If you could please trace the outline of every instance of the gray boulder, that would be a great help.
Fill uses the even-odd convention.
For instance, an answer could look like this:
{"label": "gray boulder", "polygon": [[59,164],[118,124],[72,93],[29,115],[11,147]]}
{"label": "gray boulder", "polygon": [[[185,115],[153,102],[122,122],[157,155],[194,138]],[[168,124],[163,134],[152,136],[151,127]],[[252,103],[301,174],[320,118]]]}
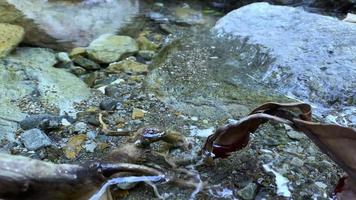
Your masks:
{"label": "gray boulder", "polygon": [[334,110],[340,110],[351,115],[355,113],[356,85],[356,27],[354,24],[341,21],[335,18],[306,12],[302,9],[282,6],[273,6],[266,3],[254,3],[231,12],[217,22],[213,30],[217,32],[220,37],[234,36],[239,37],[247,37],[249,43],[263,46],[265,52],[276,59],[265,71],[262,75],[258,74],[254,74],[255,78],[271,85],[288,96],[312,103],[316,106],[318,111],[326,111],[328,107]]}
{"label": "gray boulder", "polygon": [[67,113],[71,115],[75,114],[73,103],[82,101],[90,96],[90,90],[81,80],[72,74],[60,69],[52,67],[56,62],[55,54],[50,50],[38,48],[18,48],[16,53],[4,59],[0,60],[0,139],[14,140],[13,133],[18,126],[18,122],[26,117],[22,109],[28,105],[20,103],[21,99],[30,96],[39,100],[45,109],[54,108],[58,109],[62,114]]}

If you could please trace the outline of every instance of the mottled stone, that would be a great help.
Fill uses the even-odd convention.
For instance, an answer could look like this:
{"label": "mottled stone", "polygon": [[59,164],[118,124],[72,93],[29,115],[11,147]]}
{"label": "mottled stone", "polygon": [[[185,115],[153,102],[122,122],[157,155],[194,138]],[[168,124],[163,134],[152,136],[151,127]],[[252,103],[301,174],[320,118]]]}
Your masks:
{"label": "mottled stone", "polygon": [[0,58],[3,57],[5,57],[7,55],[23,40],[25,32],[23,28],[19,26],[10,24],[0,23]]}
{"label": "mottled stone", "polygon": [[50,139],[45,133],[38,129],[30,129],[21,134],[21,139],[23,142],[26,148],[30,150],[35,150],[51,145],[51,141]]}

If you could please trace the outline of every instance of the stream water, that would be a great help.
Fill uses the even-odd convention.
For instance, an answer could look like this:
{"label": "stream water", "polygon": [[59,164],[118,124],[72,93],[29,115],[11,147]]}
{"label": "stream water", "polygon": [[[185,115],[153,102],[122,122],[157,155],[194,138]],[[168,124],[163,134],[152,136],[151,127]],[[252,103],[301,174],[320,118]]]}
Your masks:
{"label": "stream water", "polygon": [[[130,140],[121,135],[109,135],[100,130],[103,126],[99,116],[104,117],[109,128],[131,133],[142,127],[156,125],[165,130],[177,130],[186,137],[190,144],[188,152],[163,144],[151,147],[165,157],[153,157],[146,158],[144,164],[165,169],[168,161],[194,162],[205,139],[219,126],[235,122],[259,104],[270,101],[288,102],[297,101],[307,101],[313,103],[317,120],[356,127],[356,93],[354,89],[330,95],[336,98],[330,100],[328,95],[318,96],[316,91],[323,87],[317,81],[304,91],[292,95],[288,90],[298,88],[300,84],[276,86],[264,80],[264,76],[271,73],[272,65],[279,62],[277,57],[262,45],[251,42],[248,38],[231,35],[220,37],[212,28],[228,8],[221,6],[222,1],[206,1],[96,0],[73,1],[69,0],[0,0],[0,22],[20,25],[27,31],[18,49],[0,62],[0,66],[6,66],[0,75],[12,78],[0,80],[1,96],[11,96],[0,101],[0,114],[13,115],[12,121],[0,119],[0,130],[12,131],[4,137],[0,134],[0,150],[55,162],[66,162],[79,163],[95,158],[102,158],[111,150]],[[167,184],[157,185],[168,199],[328,199],[341,171],[333,162],[324,155],[305,137],[286,127],[269,123],[254,134],[248,148],[224,160],[217,161],[214,166],[205,166],[196,163],[181,165],[194,175],[195,188],[181,188]],[[128,68],[126,72],[108,72],[111,64],[99,61],[85,53],[79,54],[85,59],[78,61],[71,51],[76,47],[88,47],[92,41],[105,33],[129,36],[139,41],[142,36],[151,42],[138,44],[140,51],[130,54]],[[76,117],[77,121],[65,120],[66,124],[49,119],[45,132],[53,142],[49,148],[31,150],[25,147],[20,136],[24,131],[17,124],[27,115],[44,114],[58,115],[62,113],[60,103],[51,99],[69,99],[75,93],[85,93],[82,102],[75,102],[75,111],[68,113]],[[155,196],[149,184],[138,184],[135,188],[123,189],[115,186],[122,183],[152,182],[161,181],[162,177],[134,177],[110,179],[90,200],[99,200],[109,188],[115,188],[116,194],[114,199],[150,199]],[[312,1],[289,1],[288,5],[315,12],[340,17],[346,13],[330,12],[310,6]],[[65,96],[54,91],[50,91],[52,83],[57,84],[57,79],[62,79],[60,90],[66,91]],[[63,64],[58,52],[70,54],[69,62]],[[49,81],[31,65],[41,66],[39,71],[44,71],[53,78]],[[68,76],[81,82],[70,82],[63,78],[65,70]],[[48,65],[55,67],[62,72],[42,70]],[[286,72],[282,78],[286,80],[294,74]],[[335,88],[326,88],[326,94],[333,93]],[[60,95],[45,99],[41,97],[53,94]],[[14,93],[13,88],[20,87],[25,89]],[[42,80],[46,80],[45,89],[46,93],[41,86]],[[31,70],[16,69],[27,65]],[[301,75],[297,81],[303,81],[307,76]],[[35,49],[23,47],[40,47],[49,49]],[[106,110],[103,115],[98,115],[102,110]],[[293,44],[292,37],[287,46]],[[347,58],[353,64],[355,59]],[[292,73],[300,73],[297,68]]]}

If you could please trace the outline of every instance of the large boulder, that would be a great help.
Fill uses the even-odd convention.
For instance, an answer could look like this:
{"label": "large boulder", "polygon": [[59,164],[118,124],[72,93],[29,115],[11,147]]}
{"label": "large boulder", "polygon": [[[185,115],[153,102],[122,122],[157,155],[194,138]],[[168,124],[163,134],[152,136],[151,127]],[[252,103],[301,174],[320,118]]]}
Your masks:
{"label": "large boulder", "polygon": [[0,58],[3,57],[4,57],[10,53],[22,40],[24,36],[24,30],[22,27],[15,25],[0,23]]}
{"label": "large boulder", "polygon": [[[55,54],[50,50],[38,48],[18,48],[14,54],[10,55],[4,59],[0,60],[0,140],[4,139],[11,140],[15,139],[13,133],[18,126],[18,122],[25,118],[25,111],[36,112],[36,110],[31,110],[31,106],[25,105],[34,101],[38,101],[44,109],[53,110],[57,110],[61,113],[76,114],[73,103],[78,102],[86,98],[90,95],[90,91],[82,81],[74,75],[63,70],[52,67],[56,62]],[[27,97],[32,98],[29,102],[20,102]]]}
{"label": "large boulder", "polygon": [[138,0],[84,0],[57,1],[35,0],[28,1],[18,0],[0,0],[0,23],[7,23],[16,24],[25,28],[26,32],[24,42],[37,46],[48,47],[55,49],[68,50],[74,47],[80,46],[82,47],[86,46],[94,39],[105,33],[115,33],[129,22],[131,18],[137,15],[139,11],[139,4]]}
{"label": "large boulder", "polygon": [[312,102],[320,111],[331,107],[335,112],[335,109],[342,110],[349,115],[355,114],[356,84],[356,26],[351,23],[344,22],[332,17],[324,16],[307,12],[300,8],[296,8],[280,6],[273,6],[266,3],[254,3],[231,12],[219,20],[213,29],[217,32],[218,36],[223,37],[229,36],[244,37],[248,38],[249,43],[261,45],[275,60],[263,75],[254,74],[255,78],[260,79],[264,82],[272,85],[277,88],[285,94],[304,101]]}

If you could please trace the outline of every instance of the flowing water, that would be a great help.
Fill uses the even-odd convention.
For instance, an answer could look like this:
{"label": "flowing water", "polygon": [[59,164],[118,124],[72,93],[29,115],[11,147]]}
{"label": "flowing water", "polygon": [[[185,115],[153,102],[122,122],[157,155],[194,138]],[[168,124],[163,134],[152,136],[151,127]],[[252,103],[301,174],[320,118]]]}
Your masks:
{"label": "flowing water", "polygon": [[[151,62],[142,55],[135,55],[138,62],[148,65],[148,73],[106,74],[105,68],[109,65],[101,63],[98,70],[90,69],[80,74],[69,70],[85,82],[91,90],[91,97],[84,103],[76,104],[79,113],[77,117],[88,124],[88,128],[81,132],[80,127],[67,122],[65,131],[55,131],[48,133],[55,142],[56,150],[32,151],[18,150],[9,144],[0,145],[0,147],[14,149],[15,153],[27,155],[56,162],[80,162],[107,154],[108,149],[115,149],[125,140],[121,137],[97,133],[98,122],[89,117],[94,116],[101,99],[105,101],[108,91],[112,91],[110,97],[116,100],[116,109],[106,121],[118,130],[135,130],[146,125],[158,125],[168,130],[173,129],[178,130],[186,136],[190,143],[189,151],[185,152],[175,149],[162,152],[175,161],[185,159],[193,162],[197,157],[204,140],[219,126],[234,122],[259,104],[269,101],[280,101],[287,102],[308,100],[286,94],[263,81],[263,75],[269,72],[271,64],[277,60],[263,46],[250,43],[247,38],[228,36],[220,39],[211,29],[220,18],[225,14],[226,8],[221,8],[221,2],[190,1],[88,0],[81,1],[59,0],[0,0],[0,22],[21,25],[27,31],[20,46],[41,47],[50,48],[48,54],[54,58],[53,52],[69,52],[75,47],[87,47],[93,40],[106,33],[130,36],[135,39],[143,35],[160,45]],[[192,188],[181,188],[167,184],[156,184],[165,195],[159,197],[170,199],[248,199],[249,195],[256,199],[307,199],[314,194],[322,199],[327,199],[324,194],[329,194],[338,177],[340,169],[305,138],[297,139],[287,136],[291,131],[287,128],[269,123],[253,136],[249,147],[228,159],[219,161],[215,166],[205,166],[200,163],[187,164],[182,167],[191,173],[190,181],[194,183]],[[111,179],[104,184],[90,200],[99,200],[111,187],[124,192],[115,185],[123,183],[151,183],[138,185],[120,198],[131,199],[153,198],[155,192],[149,186],[166,178],[157,176],[131,176]],[[322,108],[326,105],[316,104],[319,120],[355,126],[355,101],[351,97],[347,109],[334,110],[325,114]],[[47,102],[39,101],[31,95],[39,93],[34,90],[31,94],[21,96],[16,102],[22,113],[29,114],[58,113],[58,109],[44,108]],[[87,135],[88,141],[79,144],[84,148],[74,160],[63,155],[62,150],[75,134]],[[303,6],[314,12],[323,12],[321,10],[309,7],[311,0],[297,3],[293,1],[290,6]],[[146,164],[164,169],[162,161],[152,156]],[[144,120],[132,116],[133,108],[139,108],[145,116]],[[16,64],[20,54],[4,60],[1,64]],[[33,100],[36,104],[28,103],[28,95]],[[84,149],[94,144],[94,150]],[[160,147],[154,146],[155,150],[162,151]],[[36,63],[46,63],[45,59]],[[220,8],[212,7],[208,5],[214,5]],[[21,81],[27,83],[27,78]]]}

